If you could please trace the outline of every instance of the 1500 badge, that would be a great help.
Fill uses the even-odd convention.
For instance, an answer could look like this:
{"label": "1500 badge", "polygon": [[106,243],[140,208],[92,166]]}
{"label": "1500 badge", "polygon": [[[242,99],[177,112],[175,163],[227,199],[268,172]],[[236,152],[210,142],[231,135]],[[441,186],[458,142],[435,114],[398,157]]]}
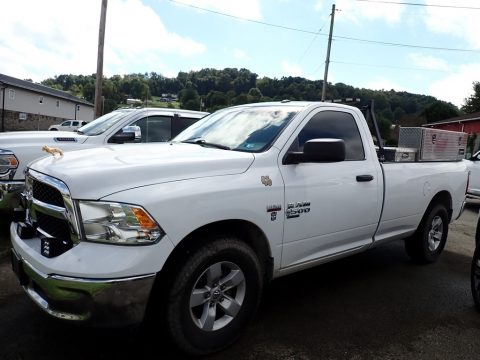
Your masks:
{"label": "1500 badge", "polygon": [[287,219],[300,217],[301,214],[305,214],[310,212],[310,202],[304,201],[302,202],[288,203],[287,206],[286,215]]}

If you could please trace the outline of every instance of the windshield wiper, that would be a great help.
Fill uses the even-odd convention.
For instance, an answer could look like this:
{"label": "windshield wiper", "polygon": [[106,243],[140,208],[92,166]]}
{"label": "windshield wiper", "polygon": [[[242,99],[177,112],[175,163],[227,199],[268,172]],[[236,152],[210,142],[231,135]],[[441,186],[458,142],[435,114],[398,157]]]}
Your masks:
{"label": "windshield wiper", "polygon": [[194,139],[190,139],[182,141],[182,143],[198,144],[199,145],[208,147],[212,147],[225,150],[231,150],[231,148],[227,146],[219,144],[207,142],[207,141],[201,138],[192,138]]}

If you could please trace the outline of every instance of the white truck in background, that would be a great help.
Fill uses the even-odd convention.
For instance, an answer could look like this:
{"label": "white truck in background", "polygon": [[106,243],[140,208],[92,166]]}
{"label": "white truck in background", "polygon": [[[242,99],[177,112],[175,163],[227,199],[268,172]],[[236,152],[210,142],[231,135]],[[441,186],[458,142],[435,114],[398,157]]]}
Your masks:
{"label": "white truck in background", "polygon": [[87,122],[86,121],[78,120],[65,120],[60,124],[56,124],[49,126],[48,130],[51,131],[74,131],[87,124]]}
{"label": "white truck in background", "polygon": [[68,131],[21,131],[0,133],[0,210],[12,210],[18,203],[18,197],[24,186],[24,170],[31,161],[47,155],[42,149],[45,145],[59,148],[63,151],[75,150],[131,142],[154,142],[167,141],[198,120],[209,113],[203,112],[162,108],[142,108],[138,109],[122,109],[111,112],[87,124],[74,132]]}
{"label": "white truck in background", "polygon": [[464,204],[468,173],[464,161],[396,162],[379,159],[365,118],[357,108],[337,104],[285,101],[280,103],[249,104],[220,110],[197,122],[168,143],[100,147],[67,153],[61,158],[49,156],[31,164],[26,171],[26,189],[22,202],[25,210],[15,212],[16,221],[11,224],[12,265],[25,291],[36,304],[53,317],[75,322],[99,325],[123,325],[141,322],[145,317],[157,319],[175,345],[188,354],[205,354],[217,351],[233,343],[254,315],[266,283],[272,279],[369,249],[393,240],[404,240],[407,253],[417,262],[435,262],[446,244],[449,223],[460,216]]}

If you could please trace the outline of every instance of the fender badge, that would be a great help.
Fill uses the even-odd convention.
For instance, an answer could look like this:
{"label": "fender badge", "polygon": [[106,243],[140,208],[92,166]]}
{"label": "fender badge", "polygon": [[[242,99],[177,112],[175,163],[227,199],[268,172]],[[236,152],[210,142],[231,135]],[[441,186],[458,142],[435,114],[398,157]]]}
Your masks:
{"label": "fender badge", "polygon": [[268,205],[266,209],[267,212],[274,212],[281,211],[282,207],[279,203],[278,205]]}
{"label": "fender badge", "polygon": [[49,153],[56,158],[58,154],[58,157],[62,157],[64,153],[63,152],[60,148],[52,147],[46,145],[42,147],[42,151]]}
{"label": "fender badge", "polygon": [[268,186],[272,186],[272,181],[269,177],[268,175],[266,176],[261,176],[261,181],[263,185]]}

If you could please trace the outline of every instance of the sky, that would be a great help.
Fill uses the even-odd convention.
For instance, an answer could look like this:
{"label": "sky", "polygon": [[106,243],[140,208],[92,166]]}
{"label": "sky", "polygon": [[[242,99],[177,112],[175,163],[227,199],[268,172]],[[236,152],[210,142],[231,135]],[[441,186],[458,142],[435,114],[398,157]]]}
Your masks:
{"label": "sky", "polygon": [[[332,4],[336,5],[328,81],[363,88],[403,91],[434,96],[459,106],[473,93],[473,81],[480,81],[480,0],[474,0],[327,0],[109,0],[107,10],[104,61],[104,76],[155,72],[167,77],[176,77],[179,71],[199,70],[203,68],[245,68],[263,77],[301,76],[313,80],[323,80],[332,10]],[[98,36],[101,0],[3,0],[0,39],[0,73],[37,82],[62,74],[89,75],[96,72]]]}

